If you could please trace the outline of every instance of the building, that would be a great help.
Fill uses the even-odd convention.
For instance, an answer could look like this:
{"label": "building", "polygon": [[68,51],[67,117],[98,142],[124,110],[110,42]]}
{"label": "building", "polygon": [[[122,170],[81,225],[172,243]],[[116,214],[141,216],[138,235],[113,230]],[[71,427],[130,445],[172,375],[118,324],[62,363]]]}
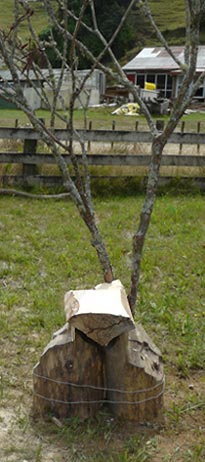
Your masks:
{"label": "building", "polygon": [[[52,106],[54,95],[52,86],[50,82],[50,77],[48,69],[42,69],[38,75],[32,70],[24,73],[17,71],[20,84],[22,86],[24,95],[33,110],[41,108],[45,109],[47,107],[45,102],[42,97],[42,88],[50,105]],[[76,70],[75,81],[77,87],[79,87],[85,78],[85,83],[81,92],[75,103],[75,108],[99,105],[102,96],[105,92],[105,74],[101,71],[97,69],[91,72],[88,70]],[[60,110],[69,107],[70,100],[72,92],[72,81],[71,74],[65,71],[61,85],[57,102],[57,109]],[[0,70],[0,108],[8,108],[15,107],[15,105],[4,100],[1,96],[1,89],[3,94],[4,88],[8,87],[12,88],[13,82],[13,78],[9,70]],[[61,77],[61,69],[53,69],[53,74],[57,87],[58,82]]]}
{"label": "building", "polygon": [[[144,89],[145,82],[153,83],[156,85],[156,89],[159,90],[163,97],[174,99],[178,94],[183,78],[182,71],[174,60],[163,47],[155,47],[151,48],[145,48],[130,61],[123,68],[129,80]],[[199,74],[205,71],[205,46],[200,46],[198,53],[196,74]],[[183,63],[184,63],[184,47],[180,46],[173,46],[171,49],[175,57]],[[199,100],[205,101],[205,78],[195,96]]]}
{"label": "building", "polygon": [[[90,70],[77,70],[75,73],[75,82],[76,88],[80,88],[81,85],[85,78],[85,82],[82,89],[79,95],[75,102],[75,108],[90,107],[99,105],[101,100],[102,95],[104,95],[105,91],[105,74],[101,71],[95,68],[91,73]],[[61,86],[57,103],[57,109],[60,110],[65,108],[69,108],[70,101],[73,89],[72,76],[70,72],[65,72]],[[53,91],[49,83],[49,79],[47,79],[44,84],[44,89],[47,99],[52,106],[53,95]],[[55,75],[56,83],[58,82],[61,74],[61,69],[53,69],[54,75]],[[47,106],[42,105],[43,109]]]}
{"label": "building", "polygon": [[[42,86],[44,81],[44,76],[42,72],[42,76],[38,78],[33,71],[23,73],[19,71],[17,71],[18,76],[20,84],[23,90],[24,97],[26,98],[30,105],[33,111],[41,107],[41,98],[40,94]],[[0,70],[0,109],[5,108],[16,108],[15,104],[4,100],[1,96],[1,90],[4,95],[4,89],[12,89],[13,83],[13,78],[11,72],[8,70]]]}

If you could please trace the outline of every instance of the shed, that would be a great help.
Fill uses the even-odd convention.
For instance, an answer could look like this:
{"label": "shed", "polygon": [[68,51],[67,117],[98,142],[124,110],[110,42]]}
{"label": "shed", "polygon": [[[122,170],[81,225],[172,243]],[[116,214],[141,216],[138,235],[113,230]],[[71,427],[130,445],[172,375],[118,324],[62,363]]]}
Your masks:
{"label": "shed", "polygon": [[[155,47],[151,48],[145,48],[123,67],[124,70],[129,80],[144,89],[145,82],[153,83],[156,85],[156,89],[159,90],[163,97],[174,99],[178,94],[183,78],[182,71],[174,60],[169,54],[164,47]],[[205,46],[200,46],[198,51],[197,66],[196,72],[198,75],[205,71]],[[177,59],[184,63],[184,54],[185,46],[174,46],[169,48],[171,48],[172,52]],[[199,100],[205,101],[205,78],[195,96]]]}
{"label": "shed", "polygon": [[[41,108],[45,109],[47,106],[43,104],[43,101],[41,97],[41,90],[43,86],[49,103],[52,105],[53,99],[53,94],[52,87],[49,82],[50,78],[48,69],[41,69],[41,72],[37,74],[32,70],[24,72],[17,71],[19,80],[23,90],[25,98],[26,98],[33,110]],[[102,96],[105,92],[105,74],[96,68],[94,71],[86,70],[76,70],[76,83],[77,87],[85,79],[84,87],[76,103],[76,107],[82,107],[82,105],[86,105],[90,106],[99,104]],[[62,99],[63,99],[65,107],[68,108],[72,91],[72,81],[70,72],[65,71],[62,83],[57,104],[57,108],[60,109],[64,108],[62,105]],[[0,108],[7,107],[7,108],[16,107],[10,103],[5,101],[1,96],[1,89],[3,90],[8,84],[11,88],[13,84],[13,78],[9,70],[0,70]],[[57,83],[61,75],[61,69],[53,69],[54,78]]]}
{"label": "shed", "polygon": [[[17,71],[18,77],[23,90],[24,95],[33,110],[39,109],[41,105],[41,99],[39,90],[40,90],[43,84],[44,80],[44,76],[47,71],[42,71],[42,77],[37,78],[34,72],[30,70],[29,72],[22,73],[24,72]],[[14,108],[15,105],[4,100],[1,96],[1,90],[4,90],[4,88],[8,87],[12,88],[13,82],[13,78],[11,72],[8,70],[0,70],[0,108]]]}

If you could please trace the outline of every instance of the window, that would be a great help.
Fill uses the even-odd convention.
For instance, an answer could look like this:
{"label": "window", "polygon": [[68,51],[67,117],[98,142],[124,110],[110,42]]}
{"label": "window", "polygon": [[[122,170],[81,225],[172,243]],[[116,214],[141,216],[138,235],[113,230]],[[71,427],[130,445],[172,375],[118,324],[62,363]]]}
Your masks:
{"label": "window", "polygon": [[163,97],[167,98],[171,98],[172,94],[172,77],[169,75],[165,73],[160,73],[156,74],[152,73],[148,74],[144,73],[137,73],[136,76],[136,81],[135,78],[135,74],[127,74],[129,80],[136,84],[139,87],[144,89],[145,83],[146,82],[150,83],[154,83],[156,85],[156,89],[160,91],[160,95]]}
{"label": "window", "polygon": [[136,80],[137,85],[138,85],[142,88],[144,88],[145,79],[145,75],[143,74],[137,74],[137,82]]}
{"label": "window", "polygon": [[156,86],[157,90],[159,90],[161,95],[166,98],[171,98],[172,90],[172,78],[170,75],[166,74],[156,74]]}
{"label": "window", "polygon": [[205,79],[204,79],[201,84],[201,85],[196,92],[194,97],[198,99],[205,99]]}
{"label": "window", "polygon": [[167,89],[171,90],[172,88],[172,77],[169,75],[167,75]]}
{"label": "window", "polygon": [[146,82],[152,83],[156,83],[155,82],[156,75],[154,74],[147,74],[146,78]]}
{"label": "window", "polygon": [[162,90],[160,89],[164,90],[166,85],[165,86],[166,80],[166,75],[164,74],[158,74],[156,77],[156,83],[157,89]]}

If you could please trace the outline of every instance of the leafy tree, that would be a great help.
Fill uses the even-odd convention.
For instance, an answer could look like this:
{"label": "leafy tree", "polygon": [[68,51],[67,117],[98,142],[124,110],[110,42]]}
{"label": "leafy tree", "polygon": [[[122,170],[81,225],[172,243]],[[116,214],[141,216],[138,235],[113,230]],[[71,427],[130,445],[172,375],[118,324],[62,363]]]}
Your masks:
{"label": "leafy tree", "polygon": [[[99,28],[105,39],[109,41],[118,25],[124,12],[130,1],[114,0],[107,2],[107,0],[94,0],[95,7]],[[113,51],[118,59],[124,56],[125,53],[128,48],[133,46],[134,37],[135,36],[134,26],[129,19],[119,32],[112,46]],[[78,33],[78,37],[94,55],[99,54],[103,49],[102,41],[97,37],[93,38],[93,34],[88,31],[85,34],[85,30],[80,24]],[[62,34],[59,33],[57,26],[52,25],[40,33],[40,40],[48,41],[52,34],[58,49],[62,52],[63,46],[63,39]],[[59,67],[61,64],[59,55],[56,51],[56,46],[52,47],[47,47],[47,52],[49,59],[54,67]],[[81,69],[89,67],[90,61],[88,57],[80,50],[75,50],[78,57],[78,64]],[[67,3],[68,7],[75,16],[79,15],[82,3],[80,0],[72,0]],[[90,9],[87,4],[84,14],[84,22],[90,27],[92,23],[92,15]],[[71,34],[74,32],[76,19],[69,17],[67,24],[67,29]],[[59,21],[63,21],[64,9],[60,4],[57,14]],[[105,54],[102,61],[106,64],[109,60],[109,55]],[[69,47],[68,45],[67,58],[69,62]]]}

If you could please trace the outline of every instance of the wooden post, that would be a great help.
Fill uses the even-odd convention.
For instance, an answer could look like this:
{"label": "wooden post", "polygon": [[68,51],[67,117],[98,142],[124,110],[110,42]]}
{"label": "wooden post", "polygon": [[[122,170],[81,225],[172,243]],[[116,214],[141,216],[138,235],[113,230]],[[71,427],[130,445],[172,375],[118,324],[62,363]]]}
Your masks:
{"label": "wooden post", "polygon": [[[23,170],[24,184],[28,184],[28,177],[38,175],[39,171],[38,172],[38,167],[36,164],[30,163],[23,163]],[[36,140],[25,139],[24,142],[24,144],[23,153],[29,156],[35,155],[37,150],[37,145],[38,141]],[[38,119],[44,124],[45,124],[45,120],[42,118]]]}
{"label": "wooden post", "polygon": [[[138,129],[139,121],[136,121],[135,124],[135,130],[137,133]],[[137,149],[137,143],[134,143],[134,151],[138,150]]]}
{"label": "wooden post", "polygon": [[164,120],[160,120],[160,119],[156,121],[156,126],[157,130],[162,131],[163,131],[164,127]]}
{"label": "wooden post", "polygon": [[[92,142],[88,141],[88,149],[87,147],[89,153],[91,150],[91,143]],[[92,121],[89,121],[89,126],[88,130],[92,130]]]}
{"label": "wooden post", "polygon": [[[201,127],[201,123],[199,122],[197,122],[197,132],[199,135]],[[200,144],[197,144],[197,154],[200,154]]]}
{"label": "wooden post", "polygon": [[[38,175],[38,168],[36,164],[30,163],[23,163],[23,171],[24,183],[27,183],[28,176]],[[37,146],[37,140],[24,139],[24,144],[23,153],[27,155],[27,156],[36,154]]]}
{"label": "wooden post", "polygon": [[[116,127],[116,122],[114,119],[112,122],[112,130],[114,131]],[[111,145],[111,150],[112,150],[114,146],[114,142],[112,142]]]}
{"label": "wooden post", "polygon": [[[185,125],[185,121],[182,121],[181,126],[181,133],[184,133]],[[182,142],[179,146],[179,154],[183,153],[182,152],[183,145]]]}

